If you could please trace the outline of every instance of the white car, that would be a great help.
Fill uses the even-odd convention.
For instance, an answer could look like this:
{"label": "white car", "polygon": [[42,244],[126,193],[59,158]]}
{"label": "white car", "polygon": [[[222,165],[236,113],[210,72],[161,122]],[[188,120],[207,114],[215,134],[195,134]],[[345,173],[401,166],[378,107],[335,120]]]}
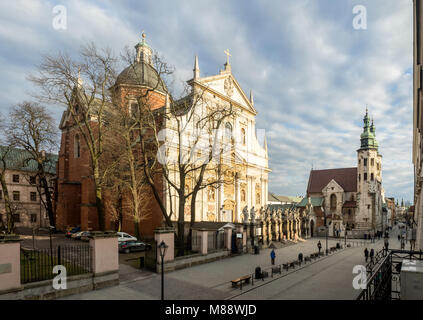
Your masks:
{"label": "white car", "polygon": [[127,233],[123,232],[117,232],[118,238],[118,243],[119,243],[123,241],[131,241],[131,240],[135,241],[139,240],[136,237],[132,236]]}

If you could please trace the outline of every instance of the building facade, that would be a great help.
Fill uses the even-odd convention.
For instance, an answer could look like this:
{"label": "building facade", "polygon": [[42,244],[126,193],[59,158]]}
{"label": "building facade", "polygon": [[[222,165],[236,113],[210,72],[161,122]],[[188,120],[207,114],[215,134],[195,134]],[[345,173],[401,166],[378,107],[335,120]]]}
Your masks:
{"label": "building facade", "polygon": [[413,142],[412,159],[414,166],[414,202],[415,208],[413,220],[413,226],[416,230],[416,249],[419,250],[423,249],[423,163],[423,145],[422,133],[423,123],[423,107],[422,84],[423,43],[423,25],[422,21],[423,17],[423,2],[420,0],[413,0],[413,16],[414,18],[413,29],[414,38],[413,63]]}
{"label": "building facade", "polygon": [[[195,222],[230,222],[239,223],[243,222],[242,211],[253,209],[258,213],[267,203],[269,167],[265,135],[256,135],[255,118],[257,114],[252,93],[248,98],[232,73],[229,57],[219,74],[201,78],[197,56],[194,63],[193,78],[187,81],[190,89],[186,97],[174,102],[175,106],[193,103],[178,114],[178,120],[182,121],[185,129],[180,143],[174,139],[178,123],[175,118],[169,117],[162,121],[162,127],[156,130],[163,132],[166,152],[166,161],[172,160],[180,149],[198,158],[204,156],[203,151],[190,145],[196,133],[196,119],[203,119],[214,105],[224,106],[234,110],[233,116],[226,118],[216,138],[226,151],[219,154],[219,163],[211,161],[206,170],[204,181],[216,179],[214,169],[222,163],[226,166],[225,174],[228,178],[199,191],[195,203],[196,209]],[[65,111],[60,125],[62,137],[58,168],[58,189],[57,222],[62,227],[80,225],[83,230],[91,230],[99,228],[95,204],[94,186],[89,165],[90,156],[81,136],[80,130],[75,126],[69,111]],[[111,106],[131,109],[138,97],[148,90],[152,108],[166,113],[169,107],[171,98],[168,90],[155,69],[152,62],[153,51],[144,39],[135,46],[137,55],[135,63],[121,72],[111,90],[114,90]],[[149,237],[153,235],[153,230],[163,225],[163,215],[157,202],[147,187],[145,208],[148,218],[140,222],[140,231],[142,236]],[[176,192],[163,176],[158,176],[156,183],[167,212],[178,212],[179,198]],[[134,229],[130,212],[123,210],[122,230],[132,234]],[[168,165],[170,182],[179,184],[179,175],[176,166]],[[191,175],[186,179],[185,192],[189,195],[195,184],[195,176]],[[185,203],[184,218],[186,222],[191,221],[190,198]],[[113,216],[106,211],[106,228],[114,229]],[[178,218],[177,214],[173,214],[171,218],[175,223]],[[93,127],[97,126],[95,119],[91,123]],[[196,100],[199,95],[201,99]]]}
{"label": "building facade", "polygon": [[[357,167],[320,170],[311,170],[307,188],[307,198],[313,199],[307,202],[314,202],[312,214],[313,225],[317,227],[322,225],[322,219],[325,226],[329,226],[329,235],[336,235],[343,236],[345,231],[350,231],[353,236],[360,236],[378,231],[383,231],[382,206],[383,191],[382,184],[382,157],[378,151],[378,144],[376,140],[374,122],[370,123],[370,119],[366,110],[363,129],[360,139],[362,143],[357,151]],[[301,206],[306,207],[306,202]]]}
{"label": "building facade", "polygon": [[[26,151],[18,148],[10,148],[5,158],[6,164],[5,178],[8,192],[12,204],[14,227],[36,228],[43,227],[47,227],[50,225],[48,216],[44,206],[37,187],[39,184],[37,176],[37,164],[33,161],[26,161],[29,157]],[[55,164],[57,160],[57,156],[53,155],[49,155],[52,159],[52,165],[47,167],[49,176],[48,180],[53,188],[55,181]],[[5,226],[6,222],[6,216],[4,192],[0,186],[0,220]],[[0,147],[0,152],[4,152],[7,149],[4,147]]]}

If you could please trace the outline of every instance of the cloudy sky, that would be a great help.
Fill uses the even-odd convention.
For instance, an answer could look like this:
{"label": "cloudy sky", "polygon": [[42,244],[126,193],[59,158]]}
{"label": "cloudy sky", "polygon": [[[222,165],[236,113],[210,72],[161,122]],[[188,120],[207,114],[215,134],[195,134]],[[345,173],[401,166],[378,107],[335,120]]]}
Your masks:
{"label": "cloudy sky", "polygon": [[[229,49],[232,54],[231,62],[233,74],[246,92],[253,88],[255,105],[258,111],[257,128],[266,130],[271,170],[269,190],[283,195],[303,195],[305,191],[311,166],[318,169],[356,166],[356,157],[366,104],[375,122],[377,137],[383,157],[383,184],[387,195],[412,201],[413,195],[413,172],[411,160],[412,123],[412,0],[336,0],[230,1],[138,1],[54,1],[28,0],[24,1],[1,1],[0,6],[0,110],[4,115],[13,104],[30,98],[29,93],[34,89],[26,79],[40,60],[40,54],[63,51],[73,54],[87,41],[94,41],[100,46],[109,46],[118,54],[125,45],[134,45],[139,41],[142,29],[147,33],[147,42],[175,67],[177,82],[191,78],[194,56],[198,55],[202,76],[217,74],[225,61],[224,49]],[[353,27],[355,5],[364,5],[367,15],[367,29],[357,29]],[[53,26],[57,4],[66,7],[66,29],[56,30]],[[59,122],[62,109],[51,106],[50,110]]]}

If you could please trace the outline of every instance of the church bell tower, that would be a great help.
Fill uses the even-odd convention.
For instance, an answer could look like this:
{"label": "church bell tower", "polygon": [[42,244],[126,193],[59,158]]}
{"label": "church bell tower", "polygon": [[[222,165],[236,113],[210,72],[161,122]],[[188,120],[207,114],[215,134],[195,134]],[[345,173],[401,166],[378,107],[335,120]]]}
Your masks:
{"label": "church bell tower", "polygon": [[361,145],[357,152],[357,208],[358,206],[356,221],[358,228],[370,231],[373,230],[381,230],[382,198],[381,200],[382,182],[382,157],[378,151],[378,143],[376,139],[375,128],[373,120],[371,122],[366,107],[366,113],[363,119],[363,131],[360,137]]}

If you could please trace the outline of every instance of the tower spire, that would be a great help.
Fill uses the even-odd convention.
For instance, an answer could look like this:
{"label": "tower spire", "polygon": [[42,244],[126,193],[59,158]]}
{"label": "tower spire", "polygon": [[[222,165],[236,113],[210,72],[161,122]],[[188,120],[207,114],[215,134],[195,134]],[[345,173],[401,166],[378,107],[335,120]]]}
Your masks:
{"label": "tower spire", "polygon": [[148,44],[146,42],[146,35],[144,31],[142,33],[142,40],[135,46],[136,52],[136,62],[138,63],[142,62],[147,63],[151,65],[152,63],[152,50]]}
{"label": "tower spire", "polygon": [[193,68],[194,75],[194,79],[198,79],[200,76],[200,72],[198,60],[198,56],[196,54],[195,58],[194,69]]}

